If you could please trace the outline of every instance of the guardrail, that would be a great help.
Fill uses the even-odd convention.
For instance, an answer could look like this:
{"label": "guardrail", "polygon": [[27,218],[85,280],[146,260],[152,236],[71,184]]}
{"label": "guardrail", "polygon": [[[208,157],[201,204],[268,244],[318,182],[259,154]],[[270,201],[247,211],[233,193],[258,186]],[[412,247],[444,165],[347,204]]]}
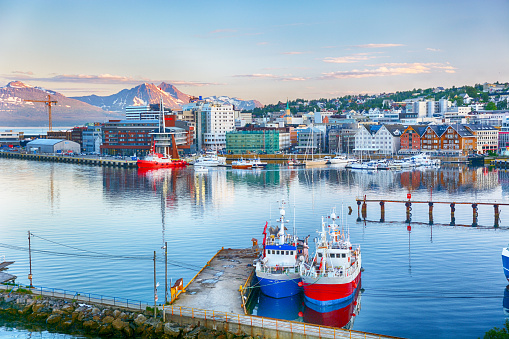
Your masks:
{"label": "guardrail", "polygon": [[62,289],[35,286],[31,287],[18,284],[1,284],[0,289],[8,290],[11,288],[10,292],[20,290],[28,290],[32,293],[30,294],[48,296],[58,298],[78,301],[117,307],[141,310],[145,310],[149,304],[139,300],[123,298],[98,294],[81,292]]}

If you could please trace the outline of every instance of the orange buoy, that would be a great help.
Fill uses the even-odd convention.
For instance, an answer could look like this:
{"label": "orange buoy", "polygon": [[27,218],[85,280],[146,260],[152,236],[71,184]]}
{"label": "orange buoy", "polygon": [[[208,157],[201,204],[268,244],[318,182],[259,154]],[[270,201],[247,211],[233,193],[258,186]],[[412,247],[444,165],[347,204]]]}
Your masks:
{"label": "orange buoy", "polygon": [[298,286],[301,287],[303,286],[303,282],[301,280],[299,283],[298,281]]}
{"label": "orange buoy", "polygon": [[301,310],[298,314],[299,317],[303,317],[303,315],[304,315],[302,311]]}

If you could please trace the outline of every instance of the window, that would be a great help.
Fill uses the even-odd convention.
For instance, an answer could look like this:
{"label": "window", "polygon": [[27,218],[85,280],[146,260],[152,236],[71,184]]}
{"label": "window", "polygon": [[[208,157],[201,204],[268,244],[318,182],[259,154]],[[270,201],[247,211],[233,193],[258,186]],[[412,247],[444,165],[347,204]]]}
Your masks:
{"label": "window", "polygon": [[276,254],[279,255],[280,253],[280,251],[276,251]]}
{"label": "window", "polygon": [[322,257],[322,253],[318,253],[318,257],[321,258]]}
{"label": "window", "polygon": [[346,254],[344,253],[342,253],[342,258],[346,258]]}

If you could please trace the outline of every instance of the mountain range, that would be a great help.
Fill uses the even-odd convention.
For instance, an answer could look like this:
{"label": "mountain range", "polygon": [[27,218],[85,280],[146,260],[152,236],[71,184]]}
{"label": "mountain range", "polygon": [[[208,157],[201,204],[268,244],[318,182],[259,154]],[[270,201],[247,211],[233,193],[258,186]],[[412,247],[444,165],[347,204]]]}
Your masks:
{"label": "mountain range", "polygon": [[[191,96],[180,91],[173,85],[163,82],[158,86],[151,84],[145,83],[130,89],[125,89],[115,94],[107,96],[98,96],[96,95],[77,97],[72,98],[101,108],[110,111],[124,112],[126,106],[131,106],[146,105],[155,103],[159,103],[162,97],[164,106],[176,110],[182,109],[182,106],[189,103]],[[227,96],[211,96],[203,99],[203,100],[234,105],[237,110],[249,110],[254,108],[263,106],[259,101],[253,100],[244,100],[236,98],[232,98]]]}
{"label": "mountain range", "polygon": [[[192,96],[183,93],[174,86],[163,82],[158,86],[152,84],[144,83],[133,88],[122,90],[114,95],[102,96],[93,95],[77,97],[67,97],[57,92],[39,87],[34,87],[19,81],[12,81],[4,87],[0,87],[0,126],[48,126],[48,113],[45,103],[30,102],[25,100],[48,100],[48,95],[51,95],[51,100],[56,100],[57,104],[52,106],[52,118],[53,126],[70,126],[79,125],[89,122],[102,122],[112,119],[124,119],[126,106],[138,106],[159,103],[162,97],[164,106],[176,110],[181,110],[183,105],[188,104]],[[258,107],[264,107],[261,103],[255,100],[245,100],[223,96],[213,96],[203,99],[205,100],[234,105],[237,110],[248,110]]]}
{"label": "mountain range", "polygon": [[75,99],[69,98],[57,92],[39,87],[34,87],[23,83],[19,81],[12,81],[4,87],[0,87],[0,126],[19,127],[29,127],[48,126],[48,109],[44,102],[33,102],[24,100],[48,100],[48,95],[50,95],[52,100],[58,101],[56,105],[52,105],[52,126],[68,126],[81,125],[88,122],[103,121],[122,118],[124,115],[117,112],[108,112],[99,108]]}

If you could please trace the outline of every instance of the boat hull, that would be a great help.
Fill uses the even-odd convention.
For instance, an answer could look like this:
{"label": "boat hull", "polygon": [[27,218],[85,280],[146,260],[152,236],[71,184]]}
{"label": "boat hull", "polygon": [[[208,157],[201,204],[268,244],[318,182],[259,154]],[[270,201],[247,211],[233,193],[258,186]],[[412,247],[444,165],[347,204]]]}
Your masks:
{"label": "boat hull", "polygon": [[232,165],[232,169],[251,169],[252,167],[252,165]]}
{"label": "boat hull", "polygon": [[349,281],[342,283],[335,283],[335,278],[320,278],[302,277],[303,283],[304,294],[307,301],[320,306],[328,306],[340,303],[347,302],[353,298],[360,285],[361,273],[359,269],[357,276]]}
{"label": "boat hull", "polygon": [[502,260],[504,273],[507,280],[509,281],[509,250],[506,248],[504,248],[502,252]]}
{"label": "boat hull", "polygon": [[284,298],[292,296],[297,294],[303,290],[298,285],[301,280],[299,274],[289,275],[281,275],[281,277],[273,274],[269,276],[259,276],[257,273],[258,284],[260,288],[261,292],[267,296],[274,298]]}
{"label": "boat hull", "polygon": [[144,160],[138,160],[137,163],[138,168],[146,169],[161,168],[167,168],[184,167],[188,164],[182,161],[161,162],[150,161]]}

